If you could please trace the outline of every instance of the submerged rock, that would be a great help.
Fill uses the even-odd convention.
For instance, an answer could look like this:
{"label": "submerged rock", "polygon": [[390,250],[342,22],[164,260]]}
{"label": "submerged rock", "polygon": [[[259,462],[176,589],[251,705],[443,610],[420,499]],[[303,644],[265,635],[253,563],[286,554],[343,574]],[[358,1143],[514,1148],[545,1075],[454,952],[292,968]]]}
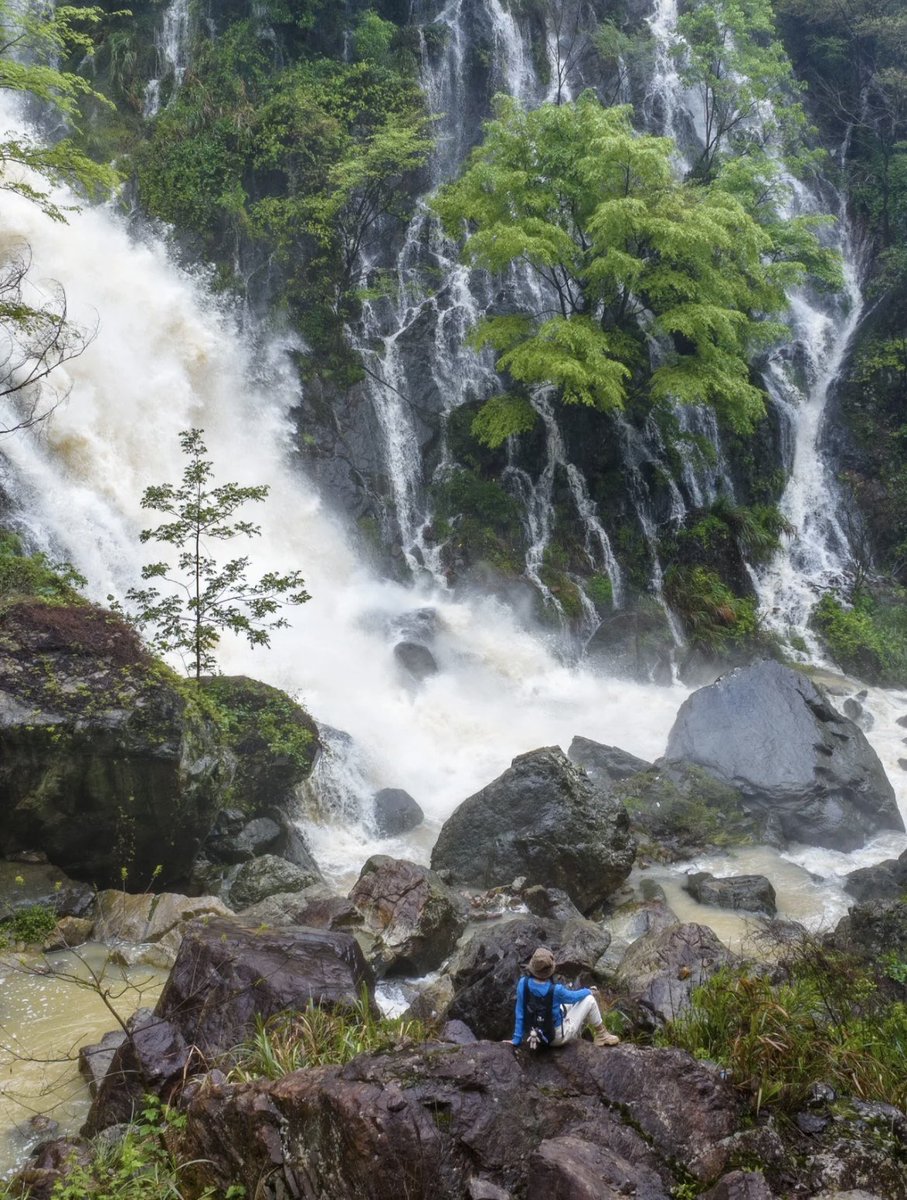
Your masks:
{"label": "submerged rock", "polygon": [[896,859],[889,859],[869,867],[857,869],[845,876],[844,888],[859,901],[874,900],[897,900],[907,894],[907,850]]}
{"label": "submerged rock", "polygon": [[454,881],[483,888],[502,884],[522,875],[527,885],[554,886],[566,892],[581,911],[588,911],[615,891],[629,874],[636,850],[624,805],[606,795],[556,747],[537,750],[517,757],[503,775],[463,802],[445,823],[432,853],[432,868],[449,870]]}
{"label": "submerged rock", "polygon": [[723,908],[760,913],[769,916],[774,916],[777,910],[775,890],[768,879],[761,875],[748,875],[717,878],[707,872],[698,872],[688,876],[684,888],[698,902]]}
{"label": "submerged rock", "polygon": [[401,641],[394,648],[394,657],[403,669],[414,679],[420,682],[439,672],[437,663],[429,648],[417,642]]}
{"label": "submerged rock", "polygon": [[423,810],[411,795],[403,789],[387,788],[381,790],[374,796],[373,817],[377,833],[383,837],[397,836],[410,831],[420,825],[424,819]]}
{"label": "submerged rock", "polygon": [[833,708],[822,691],[803,675],[771,660],[736,670],[686,699],[669,737],[666,760],[698,764],[717,779],[740,790],[749,806],[763,816],[767,837],[777,842],[796,841],[843,850],[858,848],[879,829],[904,829],[890,782],[861,729]]}

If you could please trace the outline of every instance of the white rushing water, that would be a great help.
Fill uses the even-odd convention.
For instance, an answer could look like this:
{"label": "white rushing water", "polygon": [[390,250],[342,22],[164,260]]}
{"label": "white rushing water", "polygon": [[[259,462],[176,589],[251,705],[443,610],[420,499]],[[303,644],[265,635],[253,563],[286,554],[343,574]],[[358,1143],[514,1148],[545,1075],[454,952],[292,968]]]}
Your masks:
{"label": "white rushing water", "polygon": [[[294,628],[276,633],[272,651],[252,652],[242,644],[224,645],[222,669],[249,672],[298,694],[321,721],[352,734],[362,765],[354,801],[366,818],[371,791],[383,786],[405,787],[429,815],[425,843],[457,803],[503,770],[514,755],[544,744],[567,744],[577,732],[651,758],[660,753],[683,690],[664,691],[608,680],[565,667],[542,638],[521,628],[510,612],[490,597],[453,602],[443,591],[407,588],[375,578],[356,560],[341,523],[330,516],[292,458],[288,418],[299,399],[284,345],[245,345],[237,326],[210,298],[203,284],[174,268],[161,243],[135,241],[112,212],[98,208],[73,215],[68,227],[53,223],[24,201],[2,192],[0,209],[5,249],[25,241],[33,247],[33,277],[57,278],[66,289],[72,318],[101,324],[97,340],[64,370],[71,395],[41,431],[8,438],[0,446],[0,482],[21,507],[19,518],[33,544],[72,561],[87,577],[92,596],[124,595],[152,554],[138,542],[138,532],[154,520],[139,504],[145,486],[181,477],[178,431],[201,426],[220,479],[271,485],[269,502],[249,515],[261,520],[263,536],[247,545],[255,570],[302,568],[314,600],[291,615]],[[417,690],[398,669],[391,650],[408,612],[434,605],[439,627],[434,650],[441,671]],[[316,853],[334,874],[353,872],[377,846],[358,824],[326,828],[316,839]]]}

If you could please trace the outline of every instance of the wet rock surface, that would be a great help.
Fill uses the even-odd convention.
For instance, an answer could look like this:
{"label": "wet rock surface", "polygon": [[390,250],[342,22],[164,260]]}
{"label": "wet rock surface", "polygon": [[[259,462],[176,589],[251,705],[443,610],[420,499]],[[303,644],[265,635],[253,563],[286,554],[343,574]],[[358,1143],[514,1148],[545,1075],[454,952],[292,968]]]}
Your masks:
{"label": "wet rock surface", "polygon": [[268,854],[250,860],[242,865],[230,884],[228,892],[229,902],[234,909],[245,909],[272,895],[301,890],[322,881],[322,875],[313,860],[308,868],[295,865],[283,858]]}
{"label": "wet rock surface", "polygon": [[[215,1088],[190,1104],[185,1151],[194,1160],[193,1182],[220,1185],[237,1178],[249,1188],[268,1171],[273,1195],[331,1196],[331,1200],[388,1200],[404,1195],[452,1200],[471,1194],[527,1196],[536,1164],[550,1179],[565,1178],[583,1185],[598,1179],[598,1197],[630,1182],[651,1200],[668,1196],[677,1182],[672,1165],[681,1160],[692,1178],[708,1182],[721,1174],[729,1153],[727,1142],[739,1119],[738,1101],[716,1071],[679,1052],[619,1047],[608,1050],[580,1043],[546,1055],[517,1054],[502,1044],[481,1043],[464,1046],[433,1045],[382,1057],[363,1056],[344,1067],[299,1072],[277,1083]],[[547,1195],[590,1195],[555,1191]]]}
{"label": "wet rock surface", "polygon": [[711,929],[702,924],[686,923],[671,926],[661,931],[648,934],[632,944],[624,956],[614,979],[620,990],[636,1002],[653,1023],[664,1023],[678,1016],[689,1006],[692,990],[703,983],[722,967],[738,960],[719,940]]}
{"label": "wet rock surface", "polygon": [[878,900],[897,900],[903,898],[907,891],[907,850],[896,859],[889,859],[875,865],[850,872],[845,878],[844,888],[859,901]]}
{"label": "wet rock surface", "polygon": [[747,802],[764,816],[767,836],[781,842],[795,841],[842,850],[858,848],[875,832],[885,829],[904,829],[890,782],[862,730],[832,707],[823,691],[803,675],[771,660],[736,670],[685,700],[669,737],[665,759],[697,764],[720,780],[741,790]]}
{"label": "wet rock surface", "polygon": [[570,760],[584,769],[593,782],[604,787],[650,769],[651,764],[617,747],[607,745],[576,735],[570,744],[567,755]]}
{"label": "wet rock surface", "polygon": [[480,887],[506,883],[521,875],[529,885],[553,886],[564,890],[583,913],[610,895],[630,873],[636,845],[630,833],[628,815],[620,803],[608,797],[555,747],[542,749],[517,757],[505,773],[461,804],[443,826],[432,854],[432,868],[449,870],[454,881]]}
{"label": "wet rock surface", "polygon": [[134,630],[114,615],[91,605],[48,605],[32,602],[11,605],[0,616],[0,791],[6,799],[0,810],[0,854],[39,849],[71,876],[103,886],[117,884],[128,844],[130,878],[141,884],[186,879],[200,842],[207,835],[234,769],[233,758],[222,744],[220,730],[183,685],[159,666],[142,645]]}
{"label": "wet rock surface", "polygon": [[378,974],[399,974],[419,976],[437,968],[453,949],[466,924],[466,907],[462,900],[430,869],[410,862],[379,855],[368,860],[350,894],[350,900],[363,916],[365,929],[376,936],[372,959]]}
{"label": "wet rock surface", "polygon": [[256,1014],[264,1019],[284,1009],[304,1009],[310,1000],[327,1007],[355,1007],[363,987],[371,997],[374,978],[355,939],[348,933],[290,927],[275,929],[252,928],[233,920],[216,918],[190,924],[185,932],[178,957],[156,1006],[155,1015],[177,1027],[186,1040],[208,1056],[216,1056],[233,1048],[252,1030]]}
{"label": "wet rock surface", "polygon": [[406,833],[420,825],[424,818],[423,810],[409,793],[402,789],[386,788],[375,794],[373,809],[373,820],[379,836],[390,837]]}
{"label": "wet rock surface", "polygon": [[777,911],[775,890],[770,881],[763,875],[748,875],[717,878],[708,872],[697,872],[688,876],[684,888],[691,896],[702,904],[735,910],[740,910],[759,913],[773,917]]}

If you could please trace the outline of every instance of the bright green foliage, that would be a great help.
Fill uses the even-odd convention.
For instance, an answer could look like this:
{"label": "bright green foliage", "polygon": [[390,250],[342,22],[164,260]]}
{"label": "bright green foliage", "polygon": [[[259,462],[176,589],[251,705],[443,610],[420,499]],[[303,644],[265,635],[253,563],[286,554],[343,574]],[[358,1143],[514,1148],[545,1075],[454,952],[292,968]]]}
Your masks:
{"label": "bright green foliage", "polygon": [[79,589],[85,586],[86,581],[69,563],[53,563],[42,553],[28,555],[24,553],[21,541],[15,534],[0,529],[0,609],[23,600],[38,599],[45,603],[76,604],[84,602]]}
{"label": "bright green foliage", "polygon": [[150,563],[142,569],[143,580],[162,579],[174,589],[164,595],[157,587],[128,590],[126,600],[138,606],[135,620],[140,627],[154,627],[153,645],[162,653],[175,651],[187,657],[196,679],[215,668],[214,651],[224,629],[244,636],[252,646],[269,646],[269,631],[289,624],[284,617],[275,615],[283,605],[305,603],[309,598],[300,572],[267,573],[255,584],[246,579],[249,557],[243,556],[218,565],[206,543],[260,535],[259,526],[234,516],[245,503],[264,501],[269,490],[266,486],[242,487],[234,483],[213,486],[213,471],[199,428],[180,434],[181,447],[188,460],[179,488],[167,483],[147,488],[142,498],[142,506],[171,516],[172,521],[142,532],[141,541],[155,540],[179,549],[175,575],[169,562]]}
{"label": "bright green foliage", "polygon": [[781,983],[776,976],[721,971],[694,992],[692,1008],[658,1034],[660,1044],[676,1046],[717,1062],[730,1071],[734,1084],[752,1098],[757,1109],[767,1104],[794,1113],[806,1100],[815,1081],[824,1081],[845,1095],[903,1106],[907,1097],[903,1064],[907,1046],[907,1004],[890,995],[890,985],[883,986],[875,971],[845,956],[807,941],[788,956]]}
{"label": "bright green foliage", "polygon": [[666,574],[664,590],[667,602],[681,618],[691,644],[714,652],[725,651],[755,637],[760,629],[755,599],[736,596],[715,572],[704,567],[690,567],[671,567]]}
{"label": "bright green foliage", "polygon": [[220,38],[199,44],[193,69],[177,96],[156,120],[150,141],[135,156],[140,199],[149,212],[200,238],[205,252],[228,269],[233,257],[223,247],[249,243],[279,269],[280,299],[323,365],[350,368],[342,325],[355,314],[358,256],[370,245],[380,221],[405,219],[411,209],[412,178],[425,162],[432,143],[430,123],[410,57],[400,49],[398,28],[369,11],[360,14],[353,37],[354,62],[309,55],[280,68],[268,62],[269,49],[252,19],[232,24]]}
{"label": "bright green foliage", "polygon": [[[805,264],[792,260],[773,234],[748,215],[742,202],[725,188],[683,184],[674,178],[670,140],[634,134],[628,108],[605,109],[588,93],[573,103],[525,112],[514,99],[499,98],[483,144],[475,150],[461,179],[443,189],[434,204],[451,233],[468,223],[465,257],[495,273],[517,265],[529,270],[541,284],[539,307],[531,312],[486,320],[476,329],[475,344],[496,349],[499,367],[528,392],[553,387],[565,403],[584,404],[605,411],[623,406],[647,361],[650,337],[656,337],[661,351],[648,379],[649,401],[713,404],[731,428],[749,431],[763,413],[763,394],[749,379],[751,352],[780,334],[780,325],[768,318],[785,310],[784,287],[805,276]],[[477,428],[496,440],[525,428],[528,408],[499,403]]]}
{"label": "bright green foliage", "polygon": [[879,603],[869,592],[857,591],[849,604],[830,594],[823,596],[811,615],[811,623],[823,638],[833,659],[841,669],[854,674],[868,682],[897,687],[907,684],[907,607],[902,590],[887,598],[888,604]]}
{"label": "bright green foliage", "polygon": [[526,396],[520,395],[501,394],[490,399],[479,411],[473,421],[471,428],[473,434],[482,445],[493,449],[501,446],[508,437],[529,431],[536,423],[537,415]]}
{"label": "bright green foliage", "polygon": [[[186,1122],[185,1115],[162,1105],[156,1097],[150,1096],[145,1099],[146,1106],[139,1120],[129,1125],[122,1137],[94,1144],[91,1159],[87,1165],[75,1160],[63,1177],[54,1184],[50,1200],[191,1200],[243,1200],[245,1189],[240,1185],[231,1185],[224,1191],[210,1187],[201,1191],[182,1183],[181,1175],[187,1165],[169,1148],[177,1139]],[[12,1195],[4,1189],[0,1195]]]}
{"label": "bright green foliage", "polygon": [[[54,66],[62,58],[89,53],[93,49],[92,29],[108,16],[99,6],[77,7],[68,5],[35,9],[9,0],[0,0],[0,88],[32,96],[56,109],[71,122],[78,120],[80,100],[89,95],[101,104],[110,103],[97,93],[83,76]],[[111,167],[91,161],[69,137],[49,146],[27,139],[0,139],[0,165],[4,170],[3,188],[35,201],[54,220],[65,220],[65,213],[43,183],[65,183],[76,191],[94,197],[108,193],[118,178]],[[37,178],[7,170],[19,166],[34,172]]]}
{"label": "bright green foliage", "polygon": [[400,77],[370,60],[347,64],[323,60],[296,68],[284,74],[275,93],[259,114],[255,128],[254,167],[282,176],[284,185],[252,207],[251,216],[256,228],[268,235],[283,255],[291,256],[303,249],[302,238],[313,238],[320,251],[339,261],[340,271],[335,286],[334,306],[349,291],[358,254],[370,238],[379,219],[385,215],[404,216],[410,204],[403,187],[408,177],[424,163],[430,150],[429,121],[415,87],[401,87]]}
{"label": "bright green foliage", "polygon": [[428,1030],[420,1021],[376,1017],[367,996],[364,992],[353,1011],[329,1010],[310,1003],[305,1010],[283,1012],[265,1021],[257,1017],[255,1034],[231,1055],[233,1065],[230,1075],[233,1080],[247,1081],[263,1078],[274,1080],[294,1071],[309,1067],[345,1064],[360,1054],[385,1052],[423,1041],[430,1035]]}
{"label": "bright green foliage", "polygon": [[695,0],[678,19],[678,30],[687,45],[677,47],[678,71],[685,85],[700,94],[703,116],[703,150],[694,170],[699,177],[712,178],[722,157],[761,157],[769,150],[779,149],[789,160],[806,157],[809,126],[797,96],[803,87],[794,78],[792,67],[781,42],[776,38],[774,13],[770,0]]}
{"label": "bright green foliage", "polygon": [[685,536],[698,542],[706,550],[720,550],[724,541],[729,538],[733,541],[742,557],[752,565],[760,565],[770,560],[781,544],[781,536],[791,536],[793,528],[775,505],[754,505],[750,507],[735,504],[725,499],[718,499],[710,512],[687,531]]}
{"label": "bright green foliage", "polygon": [[54,910],[44,905],[31,905],[14,913],[12,917],[0,923],[0,948],[12,943],[42,944],[57,926],[57,916]]}

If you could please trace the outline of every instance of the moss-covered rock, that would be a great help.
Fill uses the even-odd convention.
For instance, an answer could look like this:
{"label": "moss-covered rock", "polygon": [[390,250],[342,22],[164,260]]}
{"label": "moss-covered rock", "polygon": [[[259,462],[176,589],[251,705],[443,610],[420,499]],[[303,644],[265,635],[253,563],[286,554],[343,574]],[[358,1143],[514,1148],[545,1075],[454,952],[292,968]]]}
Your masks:
{"label": "moss-covered rock", "polygon": [[230,783],[234,763],[222,743],[218,723],[191,688],[146,651],[134,630],[118,617],[93,605],[50,603],[32,600],[9,604],[0,615],[0,854],[37,848],[74,877],[103,885],[121,881],[124,870],[136,885],[170,882],[184,878]]}
{"label": "moss-covered rock", "polygon": [[204,694],[212,701],[223,728],[227,744],[237,759],[233,780],[232,804],[250,815],[264,814],[274,806],[284,808],[291,799],[295,789],[309,774],[320,746],[316,724],[305,710],[281,690],[245,676],[216,676],[203,680]]}

